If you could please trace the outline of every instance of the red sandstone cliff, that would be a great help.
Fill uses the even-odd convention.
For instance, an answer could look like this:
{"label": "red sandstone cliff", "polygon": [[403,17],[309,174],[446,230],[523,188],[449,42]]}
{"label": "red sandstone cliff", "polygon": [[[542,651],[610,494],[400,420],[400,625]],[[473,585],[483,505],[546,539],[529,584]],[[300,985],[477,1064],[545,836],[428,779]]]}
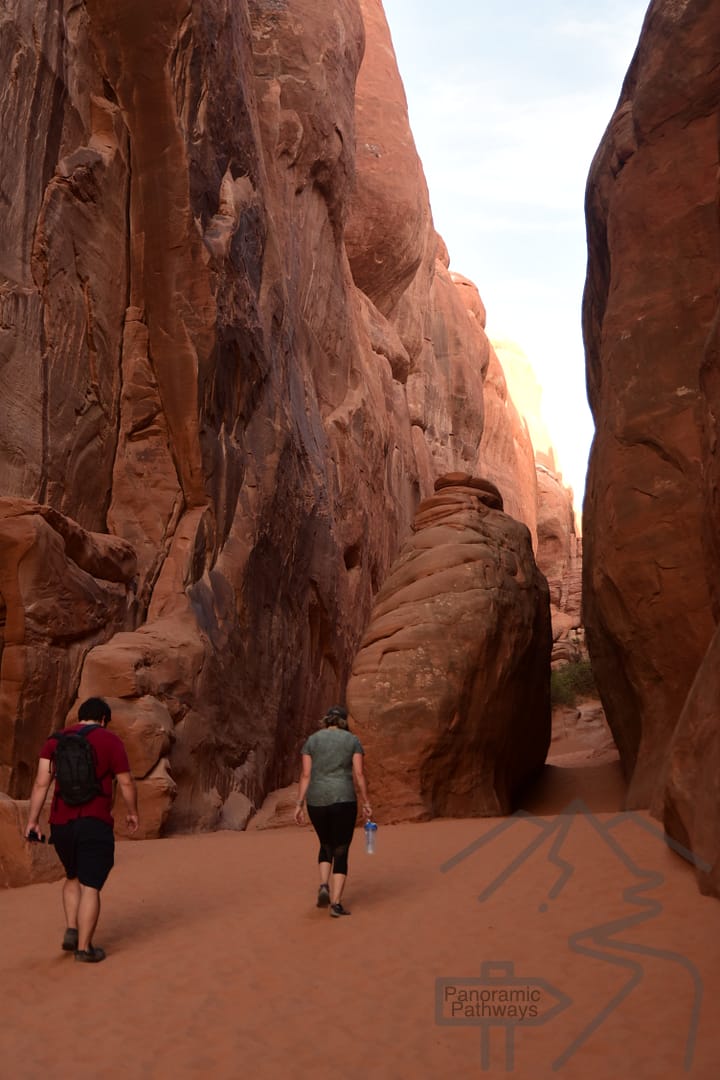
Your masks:
{"label": "red sandstone cliff", "polygon": [[484,420],[483,381],[490,357],[475,287],[450,278],[447,253],[435,233],[385,18],[379,0],[339,0],[331,8],[306,0],[277,4],[209,0],[202,4],[43,0],[6,9],[0,64],[11,75],[1,98],[3,202],[0,221],[2,557],[2,653],[0,671],[0,789],[26,797],[39,744],[87,693],[106,694],[119,717],[139,716],[137,763],[147,831],[214,826],[240,794],[253,803],[294,775],[296,749],[311,717],[342,691],[375,594],[412,523],[417,504],[443,472],[475,469]]}
{"label": "red sandstone cliff", "polygon": [[720,749],[717,703],[717,626],[720,615],[720,458],[717,427],[720,404],[718,349],[718,292],[720,285],[717,130],[720,117],[720,29],[716,5],[706,0],[653,0],[617,107],[591,168],[587,197],[589,260],[584,306],[584,323],[590,395],[597,431],[591,455],[584,518],[584,593],[588,643],[603,703],[630,782],[628,806],[651,806],[664,816],[669,832],[704,859],[703,887],[720,893],[720,828],[716,763]]}
{"label": "red sandstone cliff", "polygon": [[529,430],[510,393],[504,369],[495,349],[491,345],[489,367],[485,385],[486,420],[480,451],[481,472],[497,485],[503,494],[504,504],[509,514],[527,525],[531,535],[533,548],[537,550],[538,491],[534,449]]}
{"label": "red sandstone cliff", "polygon": [[581,605],[582,542],[576,527],[573,491],[564,484],[550,434],[543,419],[541,404],[542,392],[528,359],[517,344],[509,341],[496,341],[491,344],[491,361],[485,384],[486,420],[480,454],[482,471],[502,490],[506,511],[527,525],[531,533],[538,566],[549,581],[553,634],[553,666],[579,659],[584,653]]}

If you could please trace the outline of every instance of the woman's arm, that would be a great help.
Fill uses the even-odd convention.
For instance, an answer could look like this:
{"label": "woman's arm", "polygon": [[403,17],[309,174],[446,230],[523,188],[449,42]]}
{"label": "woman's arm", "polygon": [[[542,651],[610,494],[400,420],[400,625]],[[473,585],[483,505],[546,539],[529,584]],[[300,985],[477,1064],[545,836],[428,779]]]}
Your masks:
{"label": "woman's arm", "polygon": [[294,818],[297,824],[302,824],[304,820],[303,806],[308,787],[310,782],[312,766],[312,757],[308,754],[302,754],[302,770],[298,788],[298,793]]}
{"label": "woman's arm", "polygon": [[362,804],[363,811],[367,818],[371,818],[372,810],[369,800],[364,771],[363,753],[355,752],[352,758],[352,766],[353,776],[356,788],[360,795]]}

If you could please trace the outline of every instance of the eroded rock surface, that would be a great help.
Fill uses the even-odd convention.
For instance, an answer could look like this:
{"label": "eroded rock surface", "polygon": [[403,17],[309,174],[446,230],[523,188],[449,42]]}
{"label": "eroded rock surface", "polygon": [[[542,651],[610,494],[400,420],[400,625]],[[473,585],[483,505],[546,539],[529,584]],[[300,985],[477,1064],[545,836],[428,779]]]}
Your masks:
{"label": "eroded rock surface", "polygon": [[[24,831],[27,824],[29,805],[27,801],[17,801],[0,792],[0,888],[17,887],[39,882],[53,882],[64,876],[63,868],[52,847],[45,843],[27,843],[24,838]],[[49,837],[49,826],[47,816],[48,805],[39,822],[44,836]]]}
{"label": "eroded rock surface", "polygon": [[671,744],[664,779],[661,808],[666,831],[693,853],[697,875],[703,892],[720,896],[720,816],[717,809],[720,804],[720,736],[718,721],[718,702],[720,698],[720,629],[715,634],[688,696]]}
{"label": "eroded rock surface", "polygon": [[236,823],[268,793],[295,778],[298,746],[325,704],[341,693],[375,594],[410,527],[418,504],[443,472],[475,469],[484,420],[483,383],[489,352],[477,289],[450,276],[446,249],[435,233],[387,26],[378,0],[202,3],[90,0],[82,6],[43,0],[6,8],[0,59],[10,78],[0,91],[3,191],[0,231],[0,336],[3,418],[0,446],[1,489],[23,513],[3,516],[3,648],[0,672],[0,788],[26,798],[41,742],[87,693],[107,695],[119,717],[162,713],[161,733],[135,740],[148,834]]}
{"label": "eroded rock surface", "polygon": [[678,840],[697,850],[713,869],[703,872],[703,887],[718,890],[717,786],[711,768],[718,755],[716,626],[719,616],[720,544],[718,420],[720,404],[717,334],[720,279],[717,150],[720,89],[720,30],[714,5],[698,0],[682,3],[653,0],[616,110],[591,168],[587,204],[590,253],[584,308],[589,388],[597,429],[592,451],[584,519],[584,579],[586,632],[598,684],[629,782],[629,806],[651,806]]}
{"label": "eroded rock surface", "polygon": [[0,602],[2,610],[2,635],[0,643],[0,787],[13,796],[27,798],[34,775],[37,754],[46,736],[64,725],[85,659],[94,646],[128,625],[136,561],[132,548],[123,540],[89,532],[51,508],[28,500],[0,498]]}
{"label": "eroded rock surface", "polygon": [[547,584],[535,566],[528,529],[502,512],[502,500],[493,484],[457,473],[438,482],[436,494],[420,503],[412,537],[406,542],[376,598],[372,618],[354,663],[347,696],[356,732],[363,743],[373,791],[373,806],[380,821],[420,820],[435,816],[508,814],[519,787],[543,764],[550,741],[549,683],[551,632]]}

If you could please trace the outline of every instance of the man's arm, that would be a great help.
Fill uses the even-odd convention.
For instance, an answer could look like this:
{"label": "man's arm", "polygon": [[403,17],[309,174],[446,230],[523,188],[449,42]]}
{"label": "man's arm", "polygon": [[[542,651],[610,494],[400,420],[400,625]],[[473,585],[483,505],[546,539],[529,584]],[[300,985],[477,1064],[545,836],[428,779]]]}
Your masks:
{"label": "man's arm", "polygon": [[50,760],[46,758],[39,758],[37,772],[30,798],[29,816],[24,835],[26,839],[32,831],[39,834],[40,830],[38,820],[46,799],[47,793],[52,780],[51,765]]}
{"label": "man's arm", "polygon": [[133,833],[137,831],[139,822],[138,815],[136,785],[129,771],[115,775],[119,788],[127,809],[126,820],[127,827],[129,832]]}

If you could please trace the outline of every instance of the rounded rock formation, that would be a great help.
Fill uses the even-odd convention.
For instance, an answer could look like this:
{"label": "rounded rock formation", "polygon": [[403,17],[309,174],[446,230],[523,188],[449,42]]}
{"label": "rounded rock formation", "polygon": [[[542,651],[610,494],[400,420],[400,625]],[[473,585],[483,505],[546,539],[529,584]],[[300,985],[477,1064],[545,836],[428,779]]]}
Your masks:
{"label": "rounded rock formation", "polygon": [[415,518],[413,535],[403,547],[375,601],[371,621],[354,662],[347,695],[354,726],[364,746],[375,811],[382,822],[439,817],[508,814],[520,786],[543,764],[550,741],[549,657],[552,643],[547,583],[534,562],[528,529],[499,509],[499,492],[491,483],[460,473],[438,479],[435,494],[421,503]]}

